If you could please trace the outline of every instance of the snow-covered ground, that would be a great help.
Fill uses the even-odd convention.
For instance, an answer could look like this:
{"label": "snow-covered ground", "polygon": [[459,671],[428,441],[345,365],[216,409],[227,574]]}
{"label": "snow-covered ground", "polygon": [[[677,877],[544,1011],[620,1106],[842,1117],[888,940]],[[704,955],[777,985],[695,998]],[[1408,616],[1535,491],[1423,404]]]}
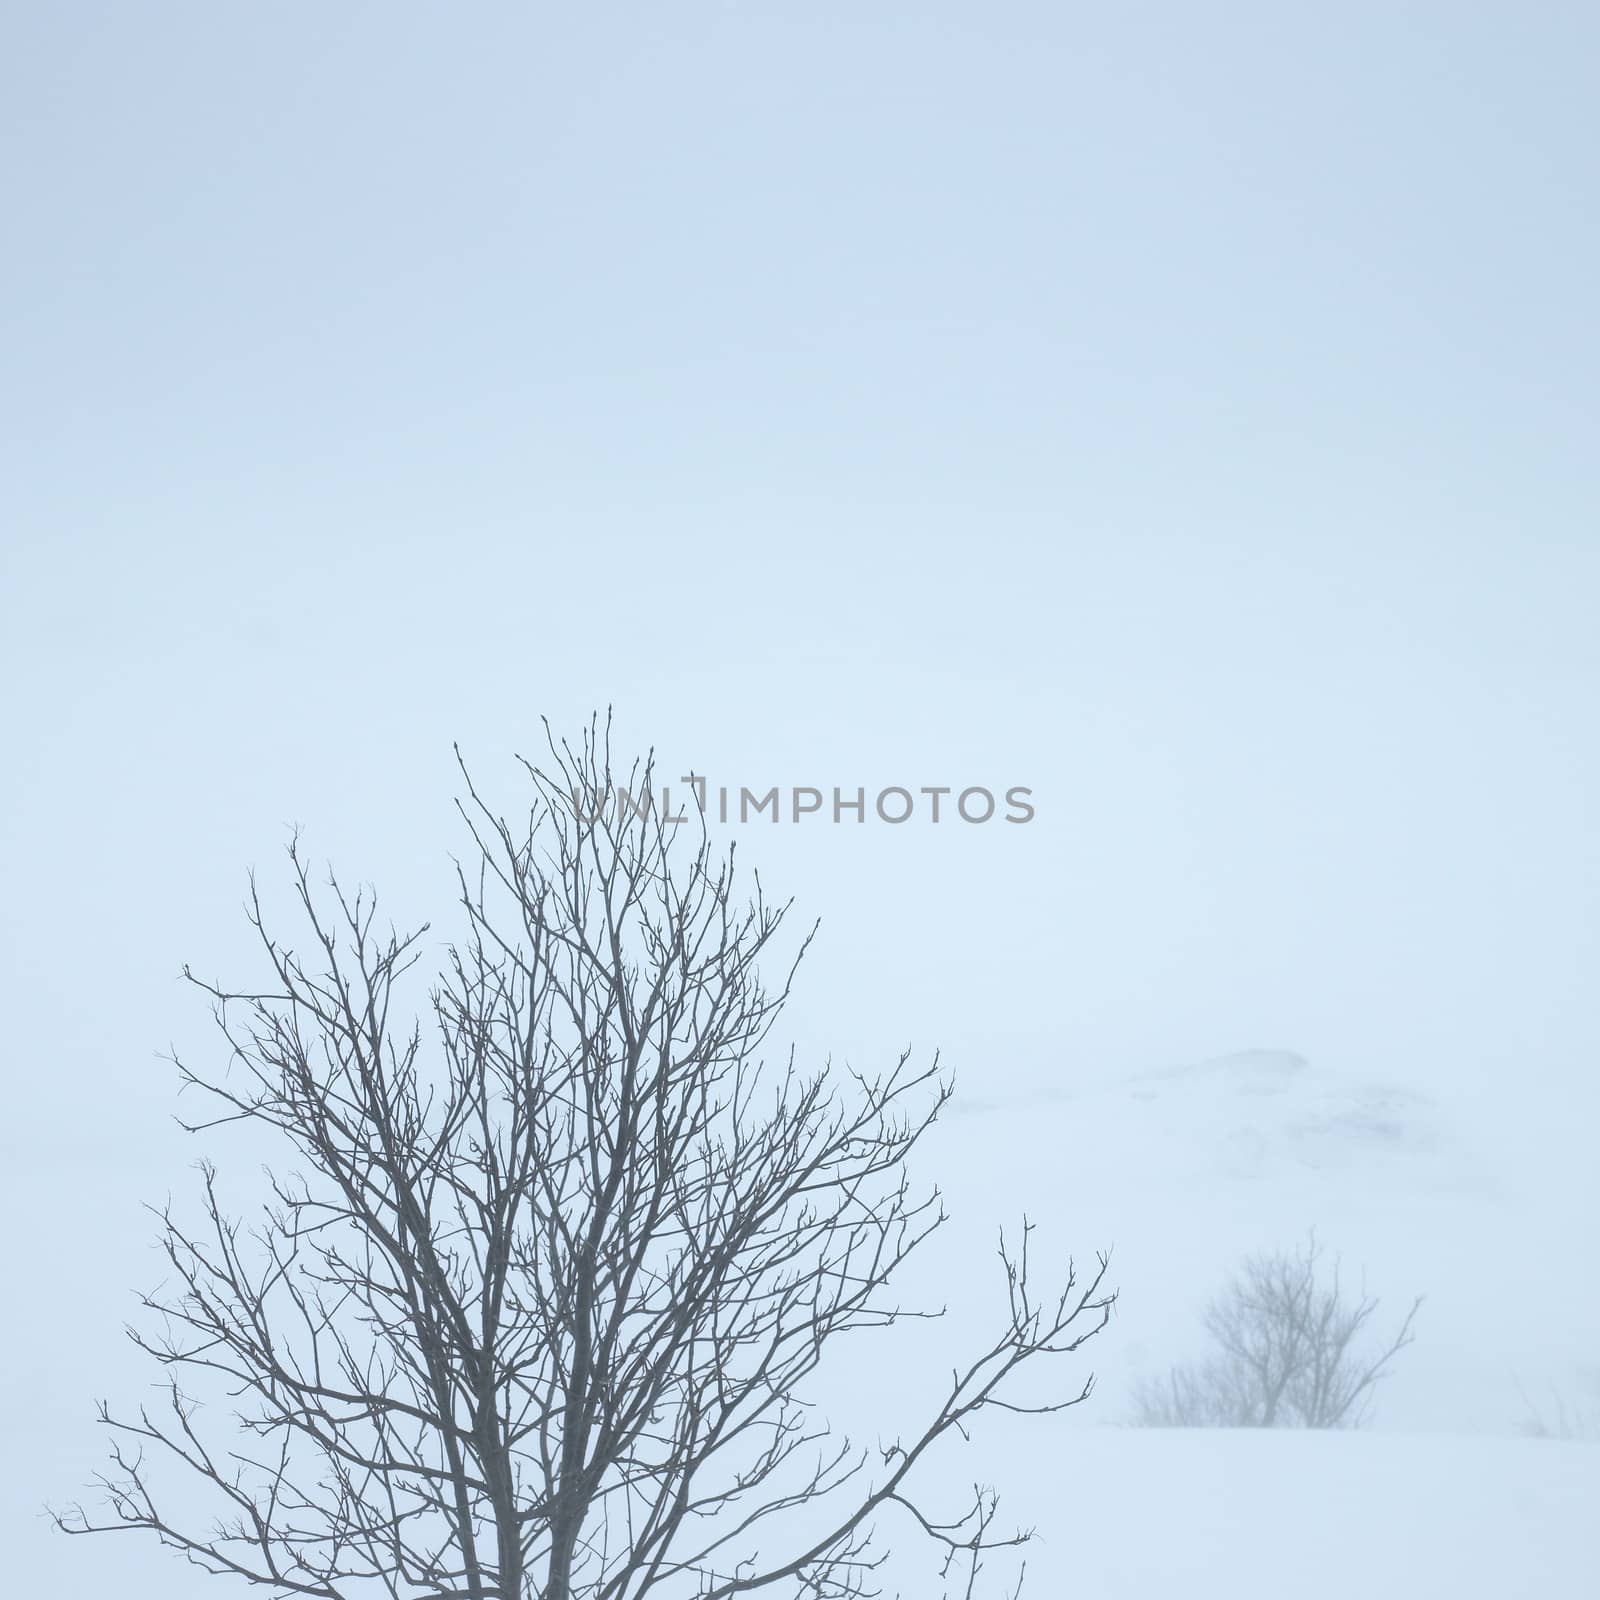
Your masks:
{"label": "snow-covered ground", "polygon": [[[1593,1176],[1579,1156],[1587,1124],[1523,1105],[1474,1107],[1276,1051],[1255,1050],[1198,1062],[1057,1078],[1000,1093],[962,1092],[917,1160],[917,1177],[943,1186],[952,1224],[901,1285],[905,1304],[948,1303],[946,1320],[909,1324],[845,1348],[819,1399],[829,1417],[861,1442],[887,1438],[922,1416],[956,1359],[993,1329],[1001,1306],[994,1229],[1028,1211],[1036,1225],[1034,1263],[1042,1282],[1055,1277],[1065,1255],[1111,1246],[1119,1306],[1106,1332],[1043,1379],[1033,1398],[1057,1397],[1094,1370],[1099,1383],[1088,1404],[1057,1417],[986,1416],[972,1439],[927,1464],[929,1509],[959,1514],[976,1479],[1001,1491],[1000,1523],[1037,1527],[1024,1594],[1038,1600],[1168,1600],[1174,1596],[1316,1600],[1585,1600],[1600,1593],[1600,1444],[1521,1437],[1532,1400],[1553,1416],[1552,1393],[1593,1405],[1584,1386],[1600,1354],[1592,1273]],[[1298,1241],[1311,1226],[1398,1318],[1413,1294],[1427,1295],[1414,1346],[1401,1354],[1368,1431],[1332,1434],[1126,1428],[1133,1382],[1200,1351],[1199,1309],[1244,1251]],[[65,1545],[31,1518],[25,1556],[39,1570],[72,1574],[62,1593],[199,1596],[224,1590],[151,1545],[105,1540]],[[51,1442],[9,1471],[13,1504],[26,1505],[80,1482],[102,1447],[73,1402],[86,1379],[51,1370],[53,1384],[18,1385],[17,1423]],[[914,1537],[901,1551],[918,1575],[900,1583],[905,1600],[934,1600],[941,1592]],[[101,1267],[118,1285],[150,1276],[142,1257]],[[96,1385],[124,1395],[148,1377],[127,1366]],[[1006,1595],[1015,1564],[997,1557],[984,1595]],[[62,1223],[92,1241],[93,1204]]]}
{"label": "snow-covered ground", "polygon": [[1544,1440],[1272,1431],[1088,1429],[1076,1434],[1048,1479],[1014,1487],[1006,1509],[1038,1522],[1039,1537],[1029,1551],[1026,1593],[1044,1600],[1093,1595],[1101,1600],[1221,1600],[1549,1600],[1585,1600],[1600,1593],[1600,1447]]}

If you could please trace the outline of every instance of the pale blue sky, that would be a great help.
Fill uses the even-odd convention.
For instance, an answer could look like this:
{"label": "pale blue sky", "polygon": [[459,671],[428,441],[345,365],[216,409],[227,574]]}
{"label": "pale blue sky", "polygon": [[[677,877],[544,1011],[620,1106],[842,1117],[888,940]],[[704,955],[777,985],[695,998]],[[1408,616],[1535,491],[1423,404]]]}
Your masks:
{"label": "pale blue sky", "polygon": [[80,1334],[39,1326],[12,1367],[41,1440],[38,1473],[77,1481],[85,1381],[149,1261],[134,1201],[181,1182],[159,1047],[201,1035],[175,970],[245,961],[239,900],[247,865],[271,869],[287,822],[409,919],[445,921],[454,739],[511,805],[511,752],[612,702],[624,744],[657,743],[671,768],[749,784],[1029,783],[1040,813],[1026,829],[746,829],[745,846],[826,925],[796,1018],[804,1039],[866,1053],[937,1041],[974,1094],[1269,1045],[1504,1116],[1527,1147],[1595,1111],[1600,637],[1597,11],[1589,5],[627,5],[205,4],[1,7],[0,651],[9,778],[1,795],[10,1166],[24,1204],[71,1220],[27,1246]]}

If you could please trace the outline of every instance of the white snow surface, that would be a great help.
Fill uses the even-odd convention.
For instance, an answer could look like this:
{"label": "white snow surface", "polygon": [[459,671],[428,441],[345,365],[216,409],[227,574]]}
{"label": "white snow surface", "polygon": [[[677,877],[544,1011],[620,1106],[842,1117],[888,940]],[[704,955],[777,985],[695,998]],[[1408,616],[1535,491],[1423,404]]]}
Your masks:
{"label": "white snow surface", "polygon": [[1050,1478],[1011,1490],[1008,1510],[1038,1519],[1038,1538],[1029,1548],[1025,1595],[1054,1600],[1080,1595],[1106,1600],[1286,1600],[1585,1600],[1600,1594],[1600,1446],[1561,1441],[1338,1432],[1106,1429],[1076,1432]]}

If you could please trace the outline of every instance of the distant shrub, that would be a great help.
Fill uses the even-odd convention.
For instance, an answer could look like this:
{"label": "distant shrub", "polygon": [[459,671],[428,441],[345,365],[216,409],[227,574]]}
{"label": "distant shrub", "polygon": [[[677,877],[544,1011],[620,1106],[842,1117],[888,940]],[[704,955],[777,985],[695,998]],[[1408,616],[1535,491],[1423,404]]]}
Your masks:
{"label": "distant shrub", "polygon": [[1537,1403],[1518,1385],[1525,1409],[1519,1431],[1529,1437],[1600,1442],[1600,1370],[1586,1373],[1581,1387],[1583,1391],[1576,1399],[1553,1385],[1547,1402]]}
{"label": "distant shrub", "polygon": [[1163,1378],[1145,1382],[1135,1392],[1135,1423],[1155,1427],[1284,1427],[1324,1429],[1357,1427],[1369,1417],[1376,1388],[1398,1353],[1413,1342],[1412,1328],[1422,1300],[1415,1301],[1392,1339],[1375,1340],[1370,1327],[1381,1303],[1365,1293],[1347,1293],[1337,1258],[1325,1269],[1322,1251],[1313,1233],[1302,1248],[1251,1255],[1205,1312],[1204,1325],[1214,1348],[1203,1362],[1173,1367]]}

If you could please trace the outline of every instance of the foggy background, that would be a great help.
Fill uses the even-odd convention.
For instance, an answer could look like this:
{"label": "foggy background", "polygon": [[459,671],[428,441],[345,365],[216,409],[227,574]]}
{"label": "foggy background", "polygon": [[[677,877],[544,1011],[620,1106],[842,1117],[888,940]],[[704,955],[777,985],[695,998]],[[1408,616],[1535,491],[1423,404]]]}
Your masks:
{"label": "foggy background", "polygon": [[258,972],[240,907],[249,867],[278,889],[289,824],[399,923],[451,934],[452,740],[502,807],[522,803],[512,756],[614,704],[618,746],[737,787],[1030,786],[1031,824],[754,822],[727,835],[821,930],[789,1016],[803,1051],[875,1064],[905,1044],[942,1049],[963,1097],[919,1166],[957,1212],[942,1274],[989,1273],[993,1224],[1028,1205],[1053,1249],[1115,1248],[1122,1307],[1093,1357],[1103,1388],[1072,1426],[1126,1420],[1128,1379],[1195,1353],[1198,1306],[1243,1250],[1321,1230],[1391,1306],[1430,1295],[1376,1420],[1396,1432],[1509,1435],[1525,1411],[1517,1389],[1569,1391],[1600,1358],[1595,1261],[1600,534],[1596,534],[1597,12],[1585,5],[805,6],[86,5],[1,6],[0,662],[4,672],[5,1177],[13,1299],[3,1350],[10,1567],[30,1593],[221,1594],[149,1542],[59,1540],[38,1507],[72,1498],[103,1459],[91,1403],[146,1383],[118,1328],[160,1270],[143,1202],[194,1193],[165,1048],[217,1049],[180,965],[246,985]]}

